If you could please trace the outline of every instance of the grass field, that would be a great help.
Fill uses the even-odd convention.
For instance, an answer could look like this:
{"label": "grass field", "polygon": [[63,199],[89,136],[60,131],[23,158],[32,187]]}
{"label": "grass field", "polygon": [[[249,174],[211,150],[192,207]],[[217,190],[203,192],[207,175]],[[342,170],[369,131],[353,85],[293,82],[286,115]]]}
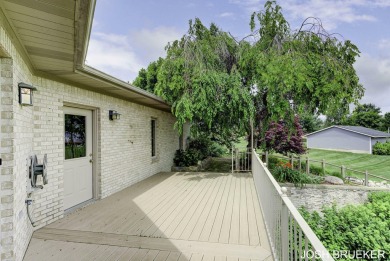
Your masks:
{"label": "grass field", "polygon": [[[390,179],[390,156],[364,154],[345,152],[325,150],[314,149],[310,149],[308,153],[302,156],[303,159],[307,157],[314,160],[324,160],[329,163],[340,166],[343,165],[348,168],[359,171],[367,171],[371,174],[377,175],[385,178]],[[247,143],[246,138],[240,138],[239,142],[235,143],[234,146],[242,151],[246,149]],[[340,169],[326,164],[326,169],[330,172],[341,172]],[[365,178],[363,174],[356,173],[352,173],[348,170],[346,174],[348,176],[353,176],[361,178]],[[311,161],[310,165],[321,166],[321,164],[312,162]],[[226,157],[231,157],[231,151],[225,156]],[[369,178],[378,181],[380,180],[371,177]]]}
{"label": "grass field", "polygon": [[[331,151],[325,150],[311,149],[304,157],[308,157],[315,160],[321,160],[323,159],[327,162],[337,165],[343,165],[349,168],[360,171],[367,171],[372,174],[380,176],[385,178],[390,179],[390,156],[363,154],[353,153],[347,152]],[[327,169],[332,167],[328,166]]]}

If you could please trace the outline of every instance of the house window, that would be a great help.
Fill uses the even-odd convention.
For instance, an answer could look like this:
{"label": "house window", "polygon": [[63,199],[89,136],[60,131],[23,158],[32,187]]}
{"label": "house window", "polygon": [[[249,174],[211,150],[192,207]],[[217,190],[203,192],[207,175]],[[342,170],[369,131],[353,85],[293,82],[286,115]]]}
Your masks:
{"label": "house window", "polygon": [[153,119],[151,121],[151,151],[152,157],[155,157],[156,155],[156,121],[157,120]]}

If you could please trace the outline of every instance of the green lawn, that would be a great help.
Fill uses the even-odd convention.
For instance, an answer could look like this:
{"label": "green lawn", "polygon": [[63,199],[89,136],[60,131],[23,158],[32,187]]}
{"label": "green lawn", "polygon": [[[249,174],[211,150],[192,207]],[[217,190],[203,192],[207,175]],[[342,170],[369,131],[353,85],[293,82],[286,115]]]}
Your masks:
{"label": "green lawn", "polygon": [[[390,179],[390,156],[363,154],[354,153],[323,150],[314,149],[310,149],[308,153],[304,157],[309,157],[310,159],[319,160],[325,159],[325,161],[336,165],[343,165],[349,168],[360,171],[367,171],[372,174],[376,175]],[[332,167],[328,166],[327,169]],[[357,174],[352,176],[358,176]],[[351,173],[346,173],[349,175]]]}
{"label": "green lawn", "polygon": [[239,149],[241,151],[245,151],[247,149],[248,143],[247,138],[245,137],[241,137],[238,142],[233,144],[234,147]]}

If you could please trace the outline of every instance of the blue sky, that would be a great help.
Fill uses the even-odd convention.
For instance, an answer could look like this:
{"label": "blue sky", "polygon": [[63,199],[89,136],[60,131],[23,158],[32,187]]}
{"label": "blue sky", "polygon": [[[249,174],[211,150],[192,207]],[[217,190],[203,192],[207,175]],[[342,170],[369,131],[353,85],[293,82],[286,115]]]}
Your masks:
{"label": "blue sky", "polygon": [[[91,66],[110,74],[122,80],[132,82],[141,68],[165,54],[164,48],[168,42],[180,38],[188,29],[188,20],[199,17],[204,24],[208,25],[213,22],[239,39],[249,34],[249,22],[250,14],[254,11],[262,10],[265,0],[200,0],[196,1],[184,0],[145,0],[141,1],[127,0],[97,0],[91,38],[86,63]],[[333,33],[340,33],[344,39],[350,40],[360,48],[361,55],[355,65],[360,81],[366,89],[365,95],[361,102],[366,103],[371,102],[382,108],[382,112],[390,112],[390,0],[284,0],[277,3],[282,6],[283,13],[293,29],[297,28],[306,17],[313,16],[321,19],[326,30]]]}

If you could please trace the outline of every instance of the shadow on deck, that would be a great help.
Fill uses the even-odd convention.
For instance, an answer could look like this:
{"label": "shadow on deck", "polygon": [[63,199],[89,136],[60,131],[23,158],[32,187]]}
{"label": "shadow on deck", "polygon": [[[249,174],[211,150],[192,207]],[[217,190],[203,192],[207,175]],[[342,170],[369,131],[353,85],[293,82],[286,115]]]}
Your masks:
{"label": "shadow on deck", "polygon": [[24,260],[142,260],[173,260],[177,261],[214,260],[236,261],[249,260],[273,260],[266,234],[252,176],[247,173],[238,174],[222,173],[160,173],[115,194],[70,214],[58,221],[38,230],[34,233]]}

